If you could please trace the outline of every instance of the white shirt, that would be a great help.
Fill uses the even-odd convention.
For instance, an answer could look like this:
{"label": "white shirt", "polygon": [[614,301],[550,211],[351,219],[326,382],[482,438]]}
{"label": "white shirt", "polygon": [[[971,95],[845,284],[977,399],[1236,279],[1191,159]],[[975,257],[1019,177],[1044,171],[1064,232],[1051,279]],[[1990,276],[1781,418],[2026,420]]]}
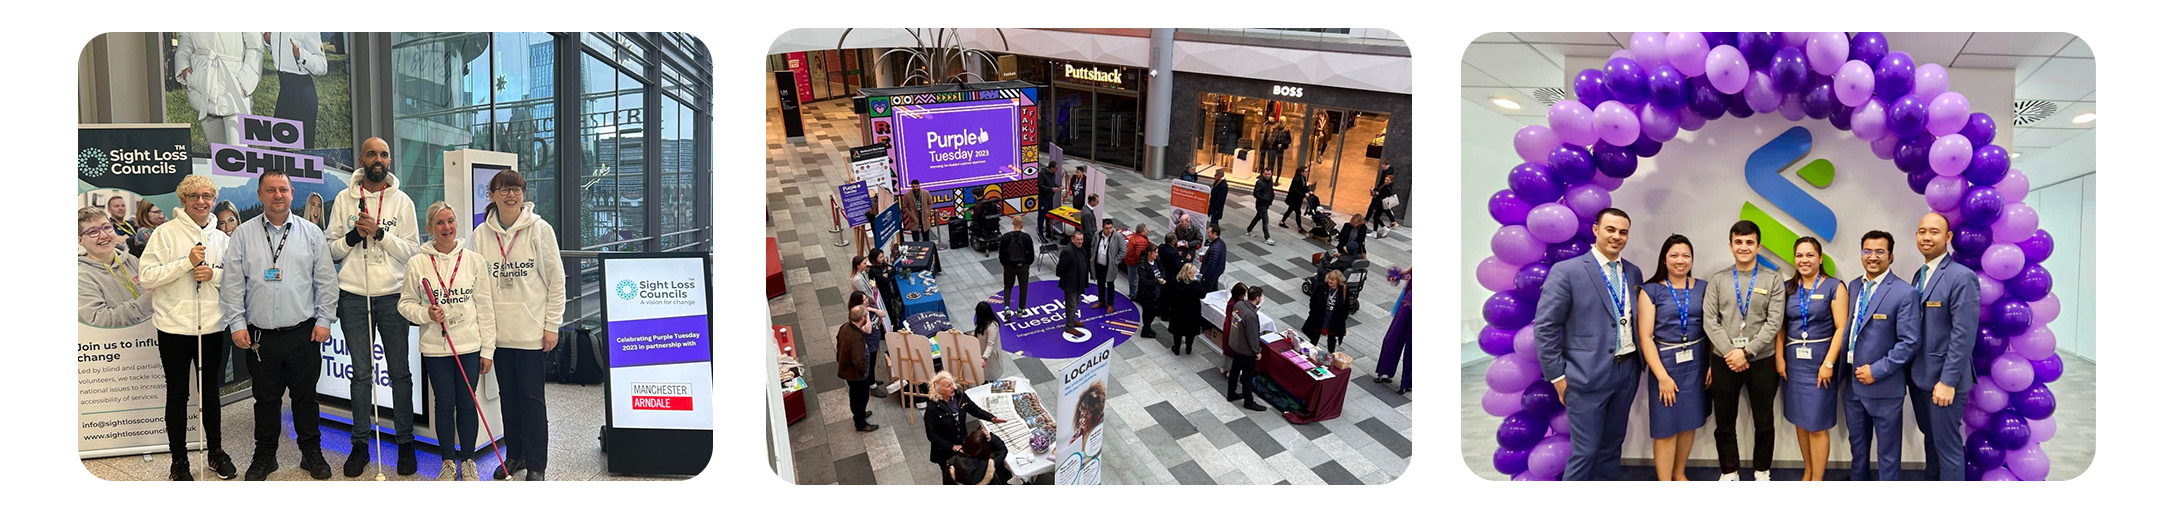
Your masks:
{"label": "white shirt", "polygon": [[1941,262],[1946,258],[1946,254],[1942,253],[1936,258],[1930,260],[1923,266],[1928,269],[1922,272],[1922,276],[1917,287],[1920,293],[1926,291],[1933,279],[1939,271]]}
{"label": "white shirt", "polygon": [[1622,343],[1615,350],[1616,356],[1631,352],[1633,348],[1632,332],[1634,315],[1633,308],[1634,291],[1623,293],[1618,290],[1626,289],[1627,281],[1621,261],[1608,259],[1594,247],[1591,254],[1600,264],[1610,282],[1608,290],[1619,294],[1619,321],[1615,324]]}

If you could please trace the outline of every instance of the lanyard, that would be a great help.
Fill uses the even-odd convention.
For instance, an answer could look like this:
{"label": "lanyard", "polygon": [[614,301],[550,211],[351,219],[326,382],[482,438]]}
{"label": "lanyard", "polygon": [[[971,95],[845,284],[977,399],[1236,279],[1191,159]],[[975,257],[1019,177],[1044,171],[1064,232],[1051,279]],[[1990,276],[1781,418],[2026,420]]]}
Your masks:
{"label": "lanyard", "polygon": [[1747,320],[1750,299],[1753,299],[1753,292],[1756,285],[1756,271],[1753,267],[1749,288],[1750,292],[1745,292],[1742,287],[1740,280],[1739,270],[1730,267],[1734,278],[1734,289],[1737,299],[1738,308],[1742,317]]}
{"label": "lanyard", "polygon": [[1855,310],[1855,319],[1849,342],[1849,351],[1853,351],[1855,343],[1871,314],[1870,302],[1879,285],[1866,279],[1863,292],[1859,294]]}
{"label": "lanyard", "polygon": [[[1618,320],[1625,318],[1626,310],[1623,305],[1626,298],[1625,287],[1622,283],[1616,281],[1615,276],[1605,271],[1601,271],[1601,275],[1608,286],[1608,293],[1613,303],[1613,313],[1616,319],[1616,328],[1619,324]],[[1610,270],[1614,273],[1619,273],[1619,268],[1608,265],[1601,265],[1603,270]]]}
{"label": "lanyard", "polygon": [[1688,314],[1688,301],[1683,297],[1693,291],[1693,279],[1685,280],[1686,288],[1680,289],[1676,289],[1673,285],[1670,280],[1665,284],[1673,298],[1678,310],[1678,322],[1681,329],[1686,333],[1688,329],[1686,322]]}
{"label": "lanyard", "polygon": [[1808,303],[1812,293],[1825,285],[1821,278],[1815,287],[1810,286],[1806,283],[1803,284],[1803,291],[1811,293],[1805,293],[1798,297],[1798,302],[1803,321],[1802,326],[1801,339],[1807,340],[1811,317]]}
{"label": "lanyard", "polygon": [[282,234],[281,238],[276,246],[270,233],[270,223],[267,222],[266,240],[271,251],[271,266],[277,268],[280,256],[283,251],[288,238],[292,223],[285,223],[281,225]]}
{"label": "lanyard", "polygon": [[[366,213],[366,215],[371,215],[375,216],[383,213],[383,205],[387,197],[383,190],[378,193],[380,198],[376,208]],[[359,195],[360,197],[369,192],[367,190],[361,190]]]}
{"label": "lanyard", "polygon": [[[116,273],[114,265],[119,262],[119,256],[117,255],[110,259],[105,266],[109,276],[113,278],[127,289],[133,298],[140,296],[139,289],[133,280],[136,276],[134,272],[128,272],[130,274],[125,278]],[[122,271],[127,272],[127,264],[122,264]]]}
{"label": "lanyard", "polygon": [[442,290],[441,298],[443,303],[451,294],[453,287],[449,281],[450,278],[459,278],[459,271],[462,261],[463,255],[456,255],[456,260],[451,275],[443,277],[440,275],[435,256],[428,256],[431,260],[433,267],[435,277],[439,279]]}
{"label": "lanyard", "polygon": [[[500,259],[503,261],[507,261],[512,262],[508,253],[509,249],[504,240],[498,234],[494,234],[501,253]],[[515,232],[513,237],[519,241],[521,230]]]}

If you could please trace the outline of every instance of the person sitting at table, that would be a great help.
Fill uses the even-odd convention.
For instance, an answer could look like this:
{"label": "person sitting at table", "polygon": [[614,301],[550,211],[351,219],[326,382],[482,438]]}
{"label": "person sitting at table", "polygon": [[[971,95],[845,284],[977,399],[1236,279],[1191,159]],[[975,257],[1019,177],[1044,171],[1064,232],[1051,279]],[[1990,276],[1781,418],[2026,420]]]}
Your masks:
{"label": "person sitting at table", "polygon": [[1329,355],[1336,351],[1345,335],[1347,315],[1341,306],[1345,299],[1347,289],[1338,270],[1325,273],[1324,284],[1310,286],[1310,304],[1303,330],[1313,344],[1320,344],[1320,337],[1329,337],[1326,352]]}
{"label": "person sitting at table", "polygon": [[1170,349],[1176,354],[1193,354],[1193,344],[1201,331],[1203,319],[1200,313],[1202,300],[1208,288],[1198,277],[1196,264],[1183,262],[1174,281],[1165,285],[1162,289],[1166,293],[1165,298],[1169,330],[1174,336]]}
{"label": "person sitting at table", "polygon": [[998,418],[979,406],[965,395],[961,394],[954,375],[947,371],[940,371],[933,376],[930,385],[931,400],[925,407],[925,420],[926,436],[930,443],[930,461],[940,467],[942,480],[948,475],[945,471],[947,460],[964,451],[964,445],[969,438],[968,417],[996,423],[1005,423],[1005,418]]}
{"label": "person sitting at table", "polygon": [[1002,375],[1002,364],[1011,357],[1000,353],[1002,330],[998,325],[999,318],[990,301],[980,301],[977,305],[976,313],[974,319],[973,334],[982,348],[982,354],[985,363],[982,372],[984,381],[998,380]]}
{"label": "person sitting at table", "polygon": [[980,424],[972,423],[972,428],[961,448],[961,452],[942,465],[946,476],[942,478],[942,485],[1004,485],[1015,475],[1007,463],[1009,452],[1004,441],[991,436],[990,431]]}

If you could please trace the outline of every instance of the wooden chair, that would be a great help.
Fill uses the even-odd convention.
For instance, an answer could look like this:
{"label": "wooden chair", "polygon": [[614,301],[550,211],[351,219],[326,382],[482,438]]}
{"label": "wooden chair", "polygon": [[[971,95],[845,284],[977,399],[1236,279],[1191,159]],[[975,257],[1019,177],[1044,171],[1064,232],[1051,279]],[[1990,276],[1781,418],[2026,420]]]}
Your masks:
{"label": "wooden chair", "polygon": [[[912,397],[928,397],[928,393],[918,392],[918,386],[928,383],[935,376],[930,359],[929,339],[904,330],[886,334],[886,343],[889,356],[890,378],[892,382],[905,382],[904,388],[899,392],[901,405],[904,410],[912,409]],[[915,412],[909,412],[909,420],[913,424],[915,420]]]}

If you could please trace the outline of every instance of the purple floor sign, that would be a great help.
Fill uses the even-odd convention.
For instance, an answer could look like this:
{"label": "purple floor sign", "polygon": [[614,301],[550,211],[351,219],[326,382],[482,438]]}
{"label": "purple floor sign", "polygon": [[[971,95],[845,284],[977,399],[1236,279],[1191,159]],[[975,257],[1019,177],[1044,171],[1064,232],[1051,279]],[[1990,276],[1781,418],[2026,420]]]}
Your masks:
{"label": "purple floor sign", "polygon": [[[1027,314],[1018,314],[1002,324],[1001,346],[1003,350],[1038,358],[1057,359],[1079,357],[1109,340],[1119,343],[1133,335],[1143,326],[1143,319],[1136,305],[1117,291],[1111,307],[1099,309],[1089,307],[1089,302],[1078,302],[1078,319],[1083,327],[1075,335],[1062,333],[1066,325],[1062,300],[1063,292],[1056,281],[1038,281],[1029,284]],[[1001,294],[993,294],[986,299],[1000,309]],[[1098,297],[1094,283],[1084,294],[1088,298]]]}

